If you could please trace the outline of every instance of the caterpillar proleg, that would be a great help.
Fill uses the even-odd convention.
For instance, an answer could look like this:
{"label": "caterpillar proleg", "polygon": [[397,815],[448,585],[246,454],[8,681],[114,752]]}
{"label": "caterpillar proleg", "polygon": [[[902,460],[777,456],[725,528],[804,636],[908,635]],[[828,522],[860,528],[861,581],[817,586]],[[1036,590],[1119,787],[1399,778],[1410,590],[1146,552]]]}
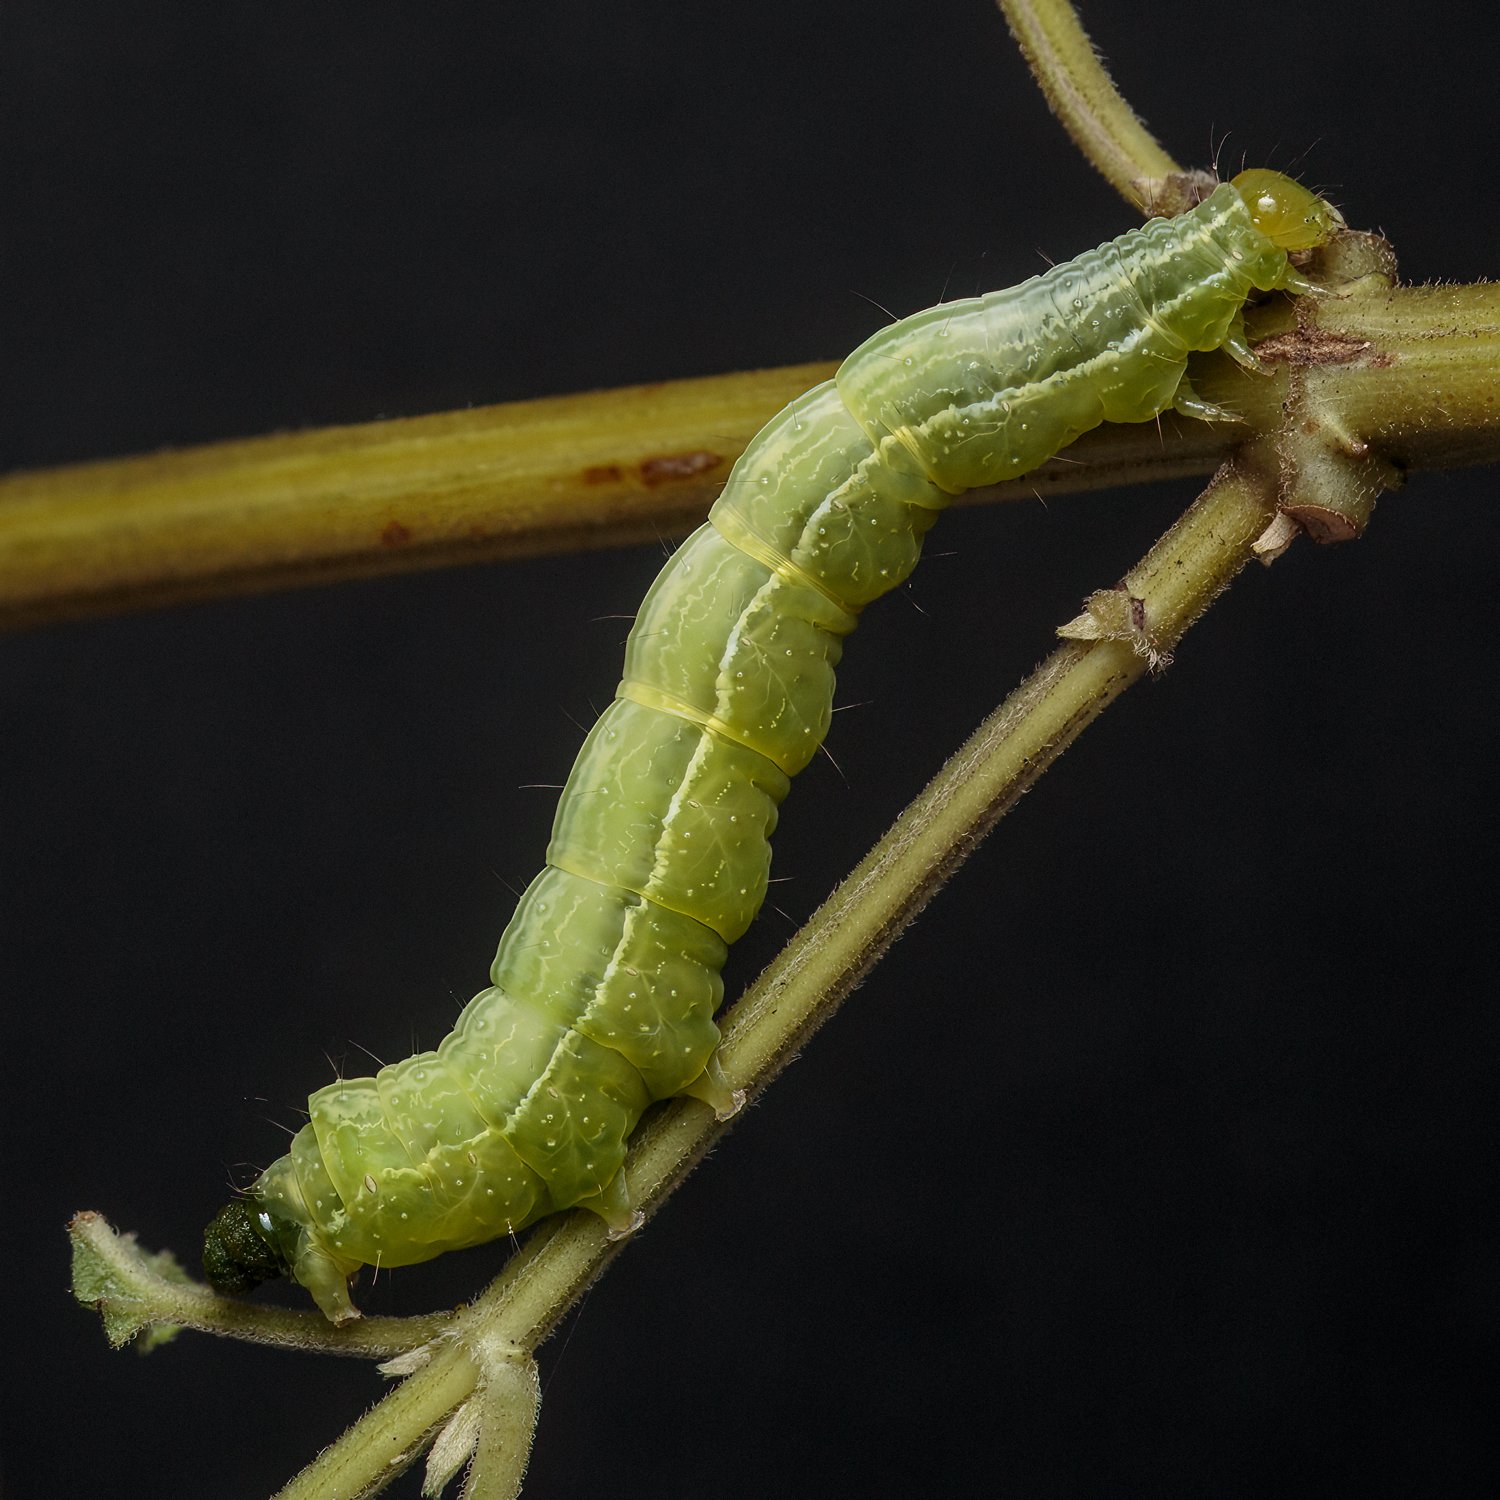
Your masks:
{"label": "caterpillar proleg", "polygon": [[1155,221],[1013,288],[935,307],[892,324],[863,343],[829,380],[791,403],[751,441],[704,524],[669,561],[648,593],[630,635],[619,693],[587,737],[560,799],[545,868],[526,891],[500,942],[490,980],[437,1049],[317,1091],[291,1149],[213,1221],[205,1235],[204,1268],[216,1288],[236,1292],[276,1274],[291,1274],[334,1322],[356,1317],[347,1282],[360,1265],[400,1266],[497,1238],[560,1208],[586,1206],[622,1232],[633,1223],[620,1169],[634,1124],[652,1100],[692,1093],[726,1116],[738,1106],[715,1064],[721,966],[765,899],[778,805],[827,734],[841,645],[864,607],[911,575],[927,530],[954,494],[1026,473],[1101,421],[1143,422],[1170,408],[1205,414],[1184,380],[1188,353],[1221,348],[1250,363],[1241,314],[1253,291],[1306,290],[1287,253],[1324,243],[1342,221],[1330,206],[1279,173],[1246,171],[1177,219]]}

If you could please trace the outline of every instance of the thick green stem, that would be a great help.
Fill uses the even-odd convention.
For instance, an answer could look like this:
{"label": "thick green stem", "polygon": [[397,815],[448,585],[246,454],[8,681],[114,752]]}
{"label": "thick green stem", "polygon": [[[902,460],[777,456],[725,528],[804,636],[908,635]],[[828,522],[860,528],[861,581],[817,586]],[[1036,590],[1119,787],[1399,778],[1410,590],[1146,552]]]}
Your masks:
{"label": "thick green stem", "polygon": [[[0,626],[410,568],[630,542],[685,531],[701,520],[726,465],[740,450],[722,434],[747,436],[782,403],[832,367],[802,366],[755,375],[678,383],[257,440],[0,479]],[[1344,425],[1402,468],[1488,462],[1500,455],[1500,412],[1492,379],[1500,351],[1500,288],[1486,285],[1380,289],[1367,295],[1308,303],[1298,328],[1284,304],[1271,304],[1252,319],[1252,333],[1282,378],[1245,373],[1226,359],[1205,359],[1193,375],[1199,392],[1241,414],[1254,431],[1277,425],[1288,393],[1285,369],[1306,371],[1307,389],[1336,405]],[[1212,472],[1245,437],[1245,427],[1168,417],[1158,424],[1099,428],[1020,481],[964,496],[964,503],[1053,495]],[[650,484],[638,480],[649,450],[705,454],[714,443],[723,465]]]}
{"label": "thick green stem", "polygon": [[262,438],[0,478],[0,625],[18,625],[349,577],[658,538],[696,525],[745,443],[778,408],[832,371],[827,365],[665,383]]}

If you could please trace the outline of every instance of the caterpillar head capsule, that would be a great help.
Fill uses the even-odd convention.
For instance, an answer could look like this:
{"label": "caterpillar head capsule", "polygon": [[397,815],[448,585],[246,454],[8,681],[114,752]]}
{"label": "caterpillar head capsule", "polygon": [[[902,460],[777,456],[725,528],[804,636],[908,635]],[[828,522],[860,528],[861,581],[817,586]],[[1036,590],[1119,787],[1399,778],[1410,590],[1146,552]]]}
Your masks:
{"label": "caterpillar head capsule", "polygon": [[1294,180],[1274,170],[1259,168],[1240,172],[1230,182],[1244,199],[1255,228],[1282,249],[1287,251],[1311,249],[1326,243],[1335,233],[1345,227],[1345,221],[1337,209]]}

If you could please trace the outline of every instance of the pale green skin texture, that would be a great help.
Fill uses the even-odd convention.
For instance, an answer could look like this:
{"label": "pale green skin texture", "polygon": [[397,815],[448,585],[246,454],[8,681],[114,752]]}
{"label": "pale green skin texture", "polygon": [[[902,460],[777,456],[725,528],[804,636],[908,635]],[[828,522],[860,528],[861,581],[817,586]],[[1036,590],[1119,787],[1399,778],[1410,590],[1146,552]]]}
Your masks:
{"label": "pale green skin texture", "polygon": [[363,1263],[394,1267],[497,1238],[551,1212],[581,1203],[623,1230],[631,1221],[619,1167],[639,1115],[651,1101],[692,1090],[727,1113],[735,1107],[713,1064],[726,947],[743,933],[764,901],[778,804],[827,734],[841,644],[863,606],[909,577],[926,531],[952,494],[1026,473],[1100,421],[1149,421],[1177,400],[1189,351],[1222,346],[1253,289],[1273,290],[1288,277],[1287,254],[1254,228],[1237,189],[1225,184],[1194,211],[1150,224],[1014,288],[930,309],[891,325],[860,346],[829,381],[794,401],[751,441],[709,517],[652,584],[629,639],[620,693],[587,738],[560,799],[546,868],[527,890],[501,941],[490,979],[436,1050],[317,1091],[291,1149],[249,1191],[266,1233],[330,1319],[353,1317],[346,1278]]}

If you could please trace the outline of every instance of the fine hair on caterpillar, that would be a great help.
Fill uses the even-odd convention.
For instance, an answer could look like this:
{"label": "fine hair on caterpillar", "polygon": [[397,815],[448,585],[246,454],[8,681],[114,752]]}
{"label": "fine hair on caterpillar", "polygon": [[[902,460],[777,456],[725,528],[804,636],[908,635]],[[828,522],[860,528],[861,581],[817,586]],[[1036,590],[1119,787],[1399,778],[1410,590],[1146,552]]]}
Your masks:
{"label": "fine hair on caterpillar", "polygon": [[722,963],[764,903],[778,806],[829,730],[836,664],[862,609],[911,575],[928,528],[955,494],[1024,475],[1100,422],[1145,422],[1170,409],[1213,420],[1226,414],[1197,397],[1185,377],[1189,352],[1219,349],[1254,367],[1242,320],[1254,292],[1312,290],[1287,257],[1325,242],[1341,224],[1336,210],[1285,176],[1255,168],[1220,186],[1182,216],[1154,221],[1015,287],[937,306],[886,326],[846,359],[834,378],[788,404],[747,446],[707,521],[669,560],[647,594],[628,638],[618,694],[587,736],[560,799],[544,870],[525,891],[500,942],[490,979],[436,1049],[316,1091],[290,1150],[214,1220],[205,1235],[205,1269],[216,1288],[234,1293],[281,1273],[298,1280],[334,1322],[356,1317],[347,1286],[360,1265],[399,1266],[498,1238],[561,1208],[586,1207],[622,1234],[638,1221],[619,1170],[635,1123],[653,1100],[692,1094],[727,1118],[739,1105],[716,1065]]}

